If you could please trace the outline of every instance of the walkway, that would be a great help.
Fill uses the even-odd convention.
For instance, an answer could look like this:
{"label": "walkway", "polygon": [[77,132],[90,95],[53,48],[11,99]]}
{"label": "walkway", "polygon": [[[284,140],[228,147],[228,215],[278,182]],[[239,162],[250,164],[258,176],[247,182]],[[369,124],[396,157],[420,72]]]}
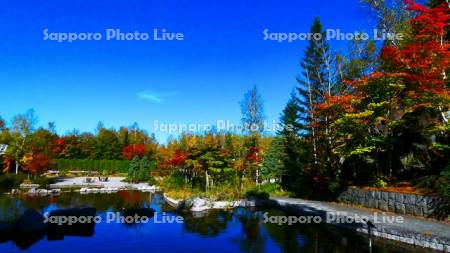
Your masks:
{"label": "walkway", "polygon": [[[367,226],[364,217],[367,217],[376,227],[373,231],[373,235],[385,238],[424,247],[450,252],[450,224],[443,223],[433,220],[398,214],[369,209],[359,208],[334,203],[282,197],[275,197],[271,199],[276,201],[280,206],[292,211],[299,215],[313,215],[322,217],[325,222],[350,228],[359,232],[368,233]],[[345,222],[352,219],[357,221],[353,223]]]}

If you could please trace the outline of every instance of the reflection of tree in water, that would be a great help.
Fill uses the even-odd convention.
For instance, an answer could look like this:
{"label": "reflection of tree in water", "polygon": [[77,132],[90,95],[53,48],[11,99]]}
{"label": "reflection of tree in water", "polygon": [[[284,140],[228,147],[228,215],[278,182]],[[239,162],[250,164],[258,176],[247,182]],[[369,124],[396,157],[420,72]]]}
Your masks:
{"label": "reflection of tree in water", "polygon": [[[300,252],[300,250],[304,245],[303,235],[299,233],[299,232],[295,226],[281,225],[269,223],[265,223],[264,228],[267,232],[267,233],[274,242],[278,244],[281,249],[285,252]],[[275,210],[267,210],[269,216],[276,216],[287,215],[280,210],[273,209]]]}
{"label": "reflection of tree in water", "polygon": [[139,208],[144,206],[144,205],[149,203],[149,194],[147,194],[137,191],[119,191],[117,194],[120,203],[122,208]]}
{"label": "reflection of tree in water", "polygon": [[215,236],[219,235],[221,231],[225,230],[227,227],[227,223],[231,220],[233,215],[232,211],[219,211],[213,210],[203,216],[201,215],[197,217],[190,212],[182,214],[184,221],[184,227],[185,231],[199,234],[203,236]]}
{"label": "reflection of tree in water", "polygon": [[[360,252],[369,252],[368,241],[366,237],[349,230],[326,224],[307,224],[281,225],[269,223],[264,223],[264,229],[275,243],[276,242],[283,252],[343,252],[347,253]],[[396,244],[384,240],[374,244],[373,252],[404,252],[406,249],[402,249]],[[291,215],[279,210],[274,209],[267,212],[269,216]]]}
{"label": "reflection of tree in water", "polygon": [[151,203],[151,194],[137,191],[119,191],[118,193],[112,194],[80,194],[75,192],[69,193],[63,193],[59,195],[51,196],[28,195],[26,194],[19,195],[18,198],[14,197],[0,197],[0,210],[2,210],[1,215],[5,214],[3,210],[14,208],[18,210],[19,214],[26,209],[34,209],[42,212],[46,210],[49,206],[54,205],[54,207],[62,208],[83,207],[87,206],[96,208],[99,211],[115,210],[117,211],[123,208],[137,208],[146,206]]}
{"label": "reflection of tree in water", "polygon": [[2,195],[4,196],[0,196],[0,223],[6,223],[13,220],[17,220],[20,216],[21,204],[17,199],[10,198],[6,196]]}
{"label": "reflection of tree in water", "polygon": [[265,244],[267,237],[262,231],[263,225],[261,219],[261,213],[257,212],[253,212],[247,209],[239,208],[234,212],[242,226],[242,236],[236,239],[233,239],[232,241],[239,244],[242,251],[247,252],[264,252]]}

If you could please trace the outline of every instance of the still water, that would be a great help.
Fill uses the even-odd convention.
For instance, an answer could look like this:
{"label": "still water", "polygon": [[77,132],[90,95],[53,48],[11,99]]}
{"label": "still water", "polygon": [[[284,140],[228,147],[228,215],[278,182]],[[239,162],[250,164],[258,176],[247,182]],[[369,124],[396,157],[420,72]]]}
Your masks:
{"label": "still water", "polygon": [[[102,218],[101,222],[76,229],[64,231],[58,234],[42,233],[25,234],[13,233],[0,233],[0,252],[74,252],[78,253],[101,252],[115,253],[120,252],[215,252],[332,252],[369,252],[367,237],[347,230],[324,224],[277,225],[263,222],[265,211],[272,215],[284,215],[283,211],[271,208],[255,209],[241,208],[224,211],[212,211],[197,216],[189,212],[178,212],[165,203],[161,195],[157,193],[146,193],[131,191],[122,191],[115,194],[92,194],[64,193],[58,196],[29,196],[25,195],[14,197],[0,196],[0,224],[14,221],[27,209],[33,209],[42,214],[54,210],[77,207],[95,207],[97,216]],[[111,212],[129,215],[130,211],[143,208],[152,208],[156,214],[146,223],[134,223],[106,222]],[[423,250],[399,243],[377,239],[371,252],[424,252]],[[182,223],[174,222],[176,217],[182,217]],[[165,219],[166,223],[158,223]]]}

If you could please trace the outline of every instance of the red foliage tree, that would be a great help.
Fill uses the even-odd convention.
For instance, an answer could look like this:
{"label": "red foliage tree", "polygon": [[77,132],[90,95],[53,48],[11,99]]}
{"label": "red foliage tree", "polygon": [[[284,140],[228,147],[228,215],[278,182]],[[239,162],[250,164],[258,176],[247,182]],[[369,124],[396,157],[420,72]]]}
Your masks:
{"label": "red foliage tree", "polygon": [[175,166],[180,166],[184,164],[189,155],[189,153],[185,151],[180,150],[176,150],[172,158],[169,162],[170,165]]}
{"label": "red foliage tree", "polygon": [[25,162],[24,166],[25,170],[31,173],[32,174],[36,175],[40,173],[45,169],[49,167],[51,160],[47,155],[36,153],[38,154],[31,153],[33,154],[29,154],[24,158]]}
{"label": "red foliage tree", "polygon": [[122,154],[126,159],[131,160],[136,156],[140,157],[138,158],[143,158],[147,153],[146,149],[145,144],[132,144],[134,145],[129,145],[124,148],[123,147]]}
{"label": "red foliage tree", "polygon": [[261,162],[262,160],[261,156],[259,155],[260,151],[259,147],[253,146],[251,147],[250,147],[246,156],[246,160],[249,162],[254,163],[256,164]]}
{"label": "red foliage tree", "polygon": [[57,155],[61,153],[64,150],[65,146],[65,141],[63,137],[59,138],[57,138],[54,146],[52,152],[53,150],[53,153]]}

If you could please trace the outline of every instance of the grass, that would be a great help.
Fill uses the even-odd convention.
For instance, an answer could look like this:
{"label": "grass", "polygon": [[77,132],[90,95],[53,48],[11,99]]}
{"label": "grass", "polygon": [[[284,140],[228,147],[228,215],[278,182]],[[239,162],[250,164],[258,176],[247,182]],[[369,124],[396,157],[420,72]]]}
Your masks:
{"label": "grass", "polygon": [[200,188],[192,187],[188,184],[185,183],[185,179],[179,175],[174,175],[166,177],[158,182],[160,186],[169,197],[176,199],[184,199],[196,197],[201,197],[216,201],[232,201],[247,198],[254,197],[263,199],[267,199],[271,196],[290,196],[289,192],[284,191],[278,184],[269,184],[257,185],[252,181],[248,180],[244,180],[241,188],[241,184],[237,182],[228,182],[213,186],[206,191]]}

